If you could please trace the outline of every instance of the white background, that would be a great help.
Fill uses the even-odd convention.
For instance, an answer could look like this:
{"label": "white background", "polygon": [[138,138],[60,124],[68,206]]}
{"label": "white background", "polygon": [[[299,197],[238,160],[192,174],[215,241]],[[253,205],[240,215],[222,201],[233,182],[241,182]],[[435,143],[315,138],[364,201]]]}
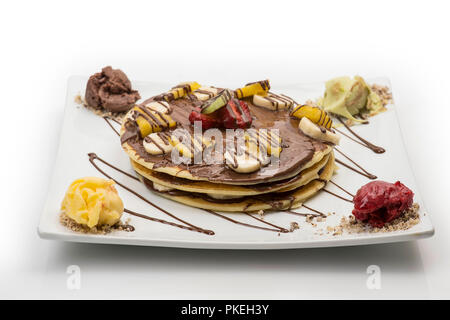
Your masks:
{"label": "white background", "polygon": [[[450,106],[449,101],[450,23],[446,1],[291,1],[159,1],[153,5],[146,1],[16,1],[0,5],[0,69],[1,107],[3,114],[1,163],[0,298],[239,298],[260,299],[331,298],[449,298],[450,294],[450,233],[448,149]],[[279,83],[324,81],[334,76],[359,74],[370,78],[385,76],[390,78],[408,153],[421,192],[436,229],[434,238],[416,242],[371,246],[305,250],[267,251],[212,251],[77,244],[40,240],[36,231],[57,150],[66,91],[66,80],[71,75],[90,75],[106,65],[122,68],[132,80],[151,80],[175,83],[186,80],[194,80],[205,83],[245,83],[251,80],[267,78]],[[381,290],[368,290],[366,268],[373,263],[381,267]],[[81,290],[68,290],[66,269],[70,264],[81,267]]]}

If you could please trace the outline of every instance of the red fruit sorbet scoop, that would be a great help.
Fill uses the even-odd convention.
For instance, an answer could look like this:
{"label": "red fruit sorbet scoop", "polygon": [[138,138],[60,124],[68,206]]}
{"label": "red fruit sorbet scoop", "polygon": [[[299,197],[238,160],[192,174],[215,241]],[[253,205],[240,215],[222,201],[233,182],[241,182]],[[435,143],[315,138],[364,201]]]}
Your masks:
{"label": "red fruit sorbet scoop", "polygon": [[412,205],[414,194],[411,190],[398,181],[394,184],[382,181],[374,181],[365,185],[358,190],[353,200],[354,202],[354,209],[352,212],[356,219],[361,221],[370,223],[371,226],[376,227],[383,227],[385,223],[389,222],[400,216]]}

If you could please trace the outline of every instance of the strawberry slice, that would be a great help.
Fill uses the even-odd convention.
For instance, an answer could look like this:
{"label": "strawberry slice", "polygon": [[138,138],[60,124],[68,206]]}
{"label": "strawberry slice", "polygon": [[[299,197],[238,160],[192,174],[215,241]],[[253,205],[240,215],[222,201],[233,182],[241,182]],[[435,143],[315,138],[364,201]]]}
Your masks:
{"label": "strawberry slice", "polygon": [[252,124],[252,119],[247,103],[243,101],[234,98],[227,103],[226,107],[219,110],[222,120],[223,126],[226,128],[235,129],[239,128],[242,129],[247,128]]}
{"label": "strawberry slice", "polygon": [[189,120],[193,125],[195,121],[200,121],[202,124],[202,129],[205,130],[212,128],[217,128],[221,127],[221,125],[220,121],[211,115],[203,114],[198,110],[193,110],[189,116]]}

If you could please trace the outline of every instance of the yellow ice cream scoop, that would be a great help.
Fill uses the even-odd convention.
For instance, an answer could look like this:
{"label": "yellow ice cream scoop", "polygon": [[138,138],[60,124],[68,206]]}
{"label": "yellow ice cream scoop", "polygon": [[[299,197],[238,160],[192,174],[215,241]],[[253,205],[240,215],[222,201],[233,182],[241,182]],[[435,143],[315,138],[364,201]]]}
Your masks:
{"label": "yellow ice cream scoop", "polygon": [[69,187],[62,202],[61,209],[66,215],[80,224],[86,225],[90,228],[99,225],[115,225],[120,219],[124,209],[123,203],[114,186],[114,181],[95,177],[85,177],[73,181]]}

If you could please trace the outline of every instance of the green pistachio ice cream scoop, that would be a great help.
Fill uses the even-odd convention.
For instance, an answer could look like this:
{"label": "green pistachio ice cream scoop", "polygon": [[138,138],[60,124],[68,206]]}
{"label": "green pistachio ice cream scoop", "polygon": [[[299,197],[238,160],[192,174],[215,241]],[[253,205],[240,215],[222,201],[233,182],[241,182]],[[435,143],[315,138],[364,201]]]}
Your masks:
{"label": "green pistachio ice cream scoop", "polygon": [[377,94],[371,90],[363,78],[356,76],[352,79],[349,77],[340,77],[329,80],[325,83],[326,88],[323,101],[323,107],[325,111],[335,114],[343,116],[347,118],[359,122],[363,121],[353,116],[360,113],[364,110],[374,110],[382,108],[381,101]]}

